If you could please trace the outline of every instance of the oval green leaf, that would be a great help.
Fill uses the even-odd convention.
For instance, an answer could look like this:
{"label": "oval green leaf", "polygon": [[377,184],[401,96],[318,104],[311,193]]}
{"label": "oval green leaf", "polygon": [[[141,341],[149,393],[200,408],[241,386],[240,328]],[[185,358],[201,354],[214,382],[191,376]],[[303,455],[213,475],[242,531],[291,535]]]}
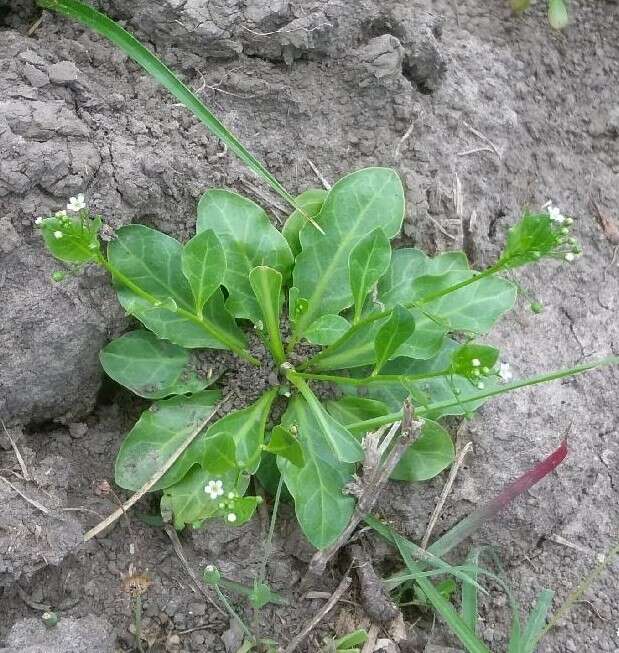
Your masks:
{"label": "oval green leaf", "polygon": [[410,311],[398,304],[393,310],[390,316],[378,331],[375,338],[374,345],[376,356],[376,364],[372,374],[377,374],[386,363],[410,337],[415,329],[415,321]]}
{"label": "oval green leaf", "polygon": [[303,449],[304,464],[301,468],[278,456],[277,462],[286,486],[294,500],[297,519],[302,530],[310,542],[317,548],[325,548],[335,540],[346,527],[353,513],[355,502],[353,498],[343,493],[344,488],[352,479],[355,466],[338,460],[322,437],[315,416],[304,399],[300,397],[292,399],[282,421],[285,428],[296,426],[299,440]]}
{"label": "oval green leaf", "polygon": [[351,252],[360,239],[376,228],[382,228],[387,238],[393,238],[400,230],[404,214],[404,193],[400,179],[394,171],[386,168],[368,168],[348,175],[338,181],[329,192],[317,220],[325,232],[321,235],[315,228],[313,233],[304,226],[300,233],[301,251],[297,258],[294,273],[294,285],[299,289],[300,297],[309,300],[307,309],[297,322],[295,331],[298,337],[303,335],[307,327],[323,314],[336,314],[354,303],[348,277],[348,260]]}
{"label": "oval green leaf", "polygon": [[425,420],[420,436],[406,451],[393,472],[391,478],[404,481],[421,481],[431,479],[441,472],[453,462],[455,453],[451,435],[441,426],[432,420]]}
{"label": "oval green leaf", "polygon": [[[121,487],[134,491],[140,488],[168,461],[171,456],[195,429],[202,422],[212,413],[219,398],[218,391],[204,391],[188,397],[177,397],[156,402],[151,408],[143,412],[139,420],[127,435],[117,455],[115,466],[115,481]],[[192,466],[201,462],[199,449],[195,449],[195,441],[185,451],[151,491],[168,487],[180,481]]]}
{"label": "oval green leaf", "polygon": [[353,324],[360,319],[367,295],[388,268],[391,256],[391,249],[389,241],[382,228],[376,228],[356,244],[351,251],[348,262],[349,280],[353,296],[354,310]]}
{"label": "oval green leaf", "polygon": [[[307,222],[307,218],[297,209],[287,219],[282,229],[282,234],[286,239],[295,258],[301,250],[299,235],[300,231]],[[304,211],[307,216],[314,218],[318,216],[328,192],[322,189],[309,189],[295,198],[296,202]]]}
{"label": "oval green leaf", "polygon": [[327,346],[335,342],[349,330],[351,326],[349,322],[343,317],[339,315],[323,315],[311,325],[308,328],[305,333],[305,338],[312,344]]}
{"label": "oval green leaf", "polygon": [[107,375],[139,396],[154,399],[160,399],[168,396],[199,392],[210,385],[210,381],[199,376],[191,365],[189,352],[181,347],[159,339],[148,331],[140,329],[126,334],[108,344],[99,354],[100,361]]}
{"label": "oval green leaf", "polygon": [[129,225],[117,230],[117,237],[108,244],[108,258],[110,263],[119,274],[114,277],[120,303],[127,312],[133,315],[158,336],[179,345],[190,348],[244,348],[246,343],[243,334],[223,305],[223,294],[217,289],[205,306],[202,316],[196,315],[191,288],[182,271],[182,245],[176,240],[160,232],[141,225]]}
{"label": "oval green leaf", "polygon": [[288,277],[293,261],[293,257],[287,242],[280,232],[271,224],[265,211],[252,201],[233,192],[221,189],[206,191],[199,201],[197,224],[196,228],[198,233],[212,229],[216,234],[224,249],[227,265],[223,283],[229,294],[225,307],[236,317],[250,319],[256,324],[262,317],[259,305],[252,290],[249,280],[249,271],[258,266],[268,266],[278,271],[285,281]]}
{"label": "oval green leaf", "polygon": [[196,313],[201,314],[206,302],[221,285],[225,274],[226,266],[225,254],[218,238],[212,230],[207,230],[195,236],[185,244],[182,250],[182,270],[190,285],[194,297]]}

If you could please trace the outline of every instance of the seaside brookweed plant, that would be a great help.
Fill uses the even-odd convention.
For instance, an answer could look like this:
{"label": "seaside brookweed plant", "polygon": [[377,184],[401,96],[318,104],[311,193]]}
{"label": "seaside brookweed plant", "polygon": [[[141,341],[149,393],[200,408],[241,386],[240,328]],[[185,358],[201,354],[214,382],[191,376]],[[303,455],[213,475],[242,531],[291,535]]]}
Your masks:
{"label": "seaside brookweed plant", "polygon": [[[111,378],[141,397],[154,400],[129,433],[116,457],[116,484],[128,490],[139,490],[216,407],[221,395],[194,363],[193,349],[229,350],[253,366],[260,363],[249,350],[244,330],[252,324],[279,369],[278,382],[248,407],[225,415],[205,428],[152,489],[162,491],[161,508],[179,528],[219,517],[232,526],[243,525],[252,515],[261,498],[246,494],[253,474],[273,472],[272,457],[294,501],[299,525],[316,548],[329,546],[348,525],[356,500],[345,491],[364,455],[362,435],[378,425],[396,421],[404,397],[411,396],[417,415],[426,419],[421,435],[410,447],[392,474],[397,481],[422,481],[436,476],[454,460],[452,438],[437,420],[447,415],[469,415],[489,397],[526,384],[579,371],[575,370],[510,384],[511,372],[496,348],[476,341],[514,304],[518,288],[502,274],[548,257],[567,262],[580,255],[580,247],[568,232],[572,222],[551,205],[539,213],[528,213],[508,231],[505,248],[496,263],[480,273],[471,269],[463,252],[446,252],[431,258],[414,247],[392,250],[390,241],[400,233],[406,207],[399,175],[389,168],[362,168],[340,179],[329,191],[308,190],[295,201],[321,228],[321,232],[297,209],[279,232],[259,205],[227,189],[209,189],[199,200],[195,236],[185,244],[146,226],[132,224],[118,229],[104,251],[100,237],[102,219],[87,210],[82,194],[70,200],[66,211],[35,220],[52,255],[76,269],[90,263],[104,267],[110,274],[123,309],[143,325],[108,344],[100,353],[101,365]],[[314,392],[314,383],[336,383],[342,395],[322,402]],[[266,433],[271,408],[276,400],[288,402],[279,424]],[[313,344],[314,353],[293,367],[289,357],[301,342]],[[285,342],[280,326],[287,318],[292,333]]]}

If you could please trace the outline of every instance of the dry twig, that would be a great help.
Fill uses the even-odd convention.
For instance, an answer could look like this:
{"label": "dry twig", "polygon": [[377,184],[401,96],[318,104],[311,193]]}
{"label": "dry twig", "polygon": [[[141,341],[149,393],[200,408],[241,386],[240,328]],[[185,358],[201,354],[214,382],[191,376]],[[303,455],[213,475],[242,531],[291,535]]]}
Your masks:
{"label": "dry twig", "polygon": [[361,521],[368,515],[394,469],[407,449],[419,435],[423,422],[419,420],[414,420],[412,405],[408,398],[404,403],[404,413],[399,438],[383,462],[376,464],[373,468],[364,464],[364,472],[361,487],[358,492],[358,501],[354,512],[348,525],[333,544],[315,554],[310,563],[307,575],[314,576],[321,575],[330,559],[347,543],[350,537]]}
{"label": "dry twig", "polygon": [[323,186],[326,190],[330,190],[332,186],[321,173],[315,164],[308,158],[306,158],[307,163],[308,163],[312,170],[321,182]]}
{"label": "dry twig", "polygon": [[190,565],[184,553],[184,551],[175,529],[171,524],[165,524],[164,528],[174,548],[176,554],[184,569],[193,582],[196,588],[203,597],[221,614],[226,615],[226,614],[210,595],[204,586],[204,584]]}
{"label": "dry twig", "polygon": [[318,612],[306,625],[299,634],[295,636],[285,649],[283,649],[283,653],[293,653],[303,641],[337,603],[346,591],[352,582],[350,577],[347,572],[330,598]]}
{"label": "dry twig", "polygon": [[22,498],[31,505],[37,509],[45,514],[50,514],[50,510],[36,500],[30,498],[26,495],[18,488],[6,478],[0,475],[0,480],[2,480],[8,485]]}
{"label": "dry twig", "polygon": [[478,130],[473,127],[465,121],[463,121],[464,126],[472,133],[490,146],[498,158],[501,161],[501,154],[497,147],[491,140]]}
{"label": "dry twig", "polygon": [[449,475],[437,504],[431,516],[425,533],[421,543],[421,548],[424,549],[426,548],[434,528],[439,518],[447,498],[451,490],[457,474],[463,463],[465,457],[472,447],[472,442],[467,442],[458,455],[456,460],[452,466]]}
{"label": "dry twig", "polygon": [[88,541],[104,530],[122,516],[131,507],[145,495],[163,476],[172,466],[181,455],[206,426],[217,412],[220,406],[229,398],[231,393],[230,393],[215,406],[209,415],[181,444],[170,457],[151,477],[142,487],[114,512],[96,526],[88,531],[84,536],[84,542]]}
{"label": "dry twig", "polygon": [[10,434],[10,433],[1,417],[0,422],[7,437],[12,447],[20,467],[24,480],[28,481],[32,480],[24,460],[14,440]]}

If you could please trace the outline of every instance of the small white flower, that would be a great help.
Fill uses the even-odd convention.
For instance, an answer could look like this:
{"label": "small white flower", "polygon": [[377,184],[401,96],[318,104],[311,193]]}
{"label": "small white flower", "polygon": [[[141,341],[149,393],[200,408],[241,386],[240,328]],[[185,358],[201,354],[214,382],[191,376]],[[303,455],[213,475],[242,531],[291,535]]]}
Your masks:
{"label": "small white flower", "polygon": [[79,193],[76,197],[71,197],[69,202],[67,205],[67,210],[75,212],[79,212],[81,210],[86,208],[85,199],[83,193]]}
{"label": "small white flower", "polygon": [[513,376],[509,363],[503,363],[503,361],[500,365],[500,369],[498,375],[504,382],[508,382],[512,380]]}
{"label": "small white flower", "polygon": [[36,225],[41,225],[43,221],[43,217],[40,217],[40,216],[36,218],[34,222],[35,222]]}
{"label": "small white flower", "polygon": [[67,214],[65,210],[62,210],[55,213],[55,216],[58,217],[62,218],[63,217],[67,217]]}
{"label": "small white flower", "polygon": [[474,359],[472,359],[471,363],[473,367],[479,367],[481,364],[480,360],[476,358]]}
{"label": "small white flower", "polygon": [[234,523],[237,519],[237,517],[235,513],[229,513],[227,516],[227,521],[232,523],[233,521]]}
{"label": "small white flower", "polygon": [[229,492],[227,496],[229,500],[230,499],[234,499],[236,496],[235,492],[231,492],[233,491]]}
{"label": "small white flower", "polygon": [[224,494],[223,483],[221,480],[210,480],[204,489],[205,493],[209,495],[212,500],[216,499],[220,496]]}
{"label": "small white flower", "polygon": [[565,257],[564,257],[567,262],[573,262],[575,259],[576,258],[574,254],[570,252],[569,252],[565,254]]}
{"label": "small white flower", "polygon": [[205,571],[211,573],[215,571],[215,569],[214,565],[210,564],[205,567]]}
{"label": "small white flower", "polygon": [[60,231],[55,231],[54,230],[53,235],[56,239],[60,239],[63,237],[63,233]]}
{"label": "small white flower", "polygon": [[555,222],[558,224],[562,224],[566,219],[561,213],[559,208],[552,205],[552,203],[549,203],[546,209],[551,221]]}

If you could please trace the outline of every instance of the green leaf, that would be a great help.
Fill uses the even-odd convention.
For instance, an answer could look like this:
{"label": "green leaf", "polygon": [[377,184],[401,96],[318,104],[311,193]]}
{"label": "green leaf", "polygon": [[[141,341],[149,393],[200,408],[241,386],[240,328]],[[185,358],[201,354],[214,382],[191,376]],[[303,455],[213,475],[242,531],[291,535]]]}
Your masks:
{"label": "green leaf", "polygon": [[[474,583],[464,581],[462,584],[461,595],[461,615],[462,619],[473,633],[476,633],[478,618],[479,618],[478,607],[478,589]],[[466,564],[474,569],[470,574],[477,583],[479,561],[481,550],[479,547],[473,547],[470,551],[466,560]]]}
{"label": "green leaf", "polygon": [[391,477],[396,480],[409,481],[421,481],[431,479],[441,472],[453,462],[455,453],[452,439],[448,432],[437,423],[430,420],[425,420],[420,436],[406,451],[396,467]]}
{"label": "green leaf", "polygon": [[469,376],[471,368],[480,367],[486,367],[491,370],[498,360],[499,354],[499,350],[490,346],[473,343],[469,343],[458,348],[454,353],[452,359],[452,368],[454,373],[464,376]]}
{"label": "green leaf", "polygon": [[259,266],[252,269],[249,276],[251,286],[259,305],[268,337],[269,348],[276,362],[280,365],[286,360],[280,333],[280,313],[282,301],[281,293],[282,281],[282,275],[274,269],[264,266]]}
{"label": "green leaf", "polygon": [[564,29],[569,24],[569,15],[564,0],[549,0],[548,9],[548,19],[550,24],[553,29],[558,30]]}
{"label": "green leaf", "polygon": [[309,326],[305,333],[305,337],[311,344],[322,345],[324,346],[329,345],[336,341],[350,329],[350,323],[343,316],[332,314],[322,316]]}
{"label": "green leaf", "polygon": [[351,481],[355,465],[340,462],[333,453],[329,443],[325,441],[322,430],[308,404],[303,398],[297,396],[291,400],[282,422],[285,428],[296,427],[304,455],[304,465],[299,467],[282,458],[277,459],[279,467],[287,487],[294,499],[297,520],[308,540],[317,548],[325,548],[335,540],[346,527],[353,513],[355,502],[353,498],[343,494],[344,487]]}
{"label": "green leaf", "polygon": [[520,653],[534,653],[537,649],[545,628],[547,616],[552,604],[554,596],[554,591],[545,588],[538,596],[536,603],[527,620],[522,637]]}
{"label": "green leaf", "polygon": [[[218,391],[204,391],[188,397],[177,397],[156,402],[151,408],[143,412],[139,420],[127,435],[117,455],[115,466],[115,481],[120,487],[135,491],[142,487],[163,465],[195,429],[202,422],[211,414],[219,398]],[[180,481],[193,464],[200,462],[193,442],[151,491],[168,487]]]}
{"label": "green leaf", "polygon": [[196,313],[201,314],[206,302],[222,284],[226,268],[226,261],[224,251],[215,233],[210,229],[195,236],[182,248],[182,270],[190,285],[195,302]]}
{"label": "green leaf", "polygon": [[300,297],[298,288],[293,286],[289,288],[288,311],[289,320],[294,325],[300,317],[307,309],[308,301]]}
{"label": "green leaf", "polygon": [[139,329],[124,335],[108,344],[99,354],[101,364],[107,375],[139,396],[154,399],[163,398],[167,396],[199,392],[212,383],[209,379],[199,377],[190,361],[189,353],[183,348],[157,338],[146,330]]}
{"label": "green leaf", "polygon": [[340,651],[361,645],[368,641],[368,634],[365,629],[360,629],[353,632],[349,633],[338,639],[334,643],[337,651]]}
{"label": "green leaf", "polygon": [[366,297],[377,282],[386,271],[389,266],[391,255],[391,249],[389,241],[381,227],[377,227],[354,246],[350,253],[348,262],[349,280],[353,296],[354,310],[354,316],[353,323],[359,322]]}
{"label": "green leaf", "polygon": [[304,463],[303,454],[303,450],[298,441],[292,433],[280,425],[273,429],[268,445],[265,447],[265,451],[278,455],[288,460],[298,467],[302,467]]}
{"label": "green leaf", "polygon": [[308,307],[296,324],[297,339],[304,334],[306,328],[322,315],[339,313],[343,309],[352,305],[353,299],[348,278],[348,260],[351,252],[360,239],[375,228],[381,227],[388,238],[393,238],[400,230],[404,214],[404,193],[400,179],[394,171],[386,168],[368,168],[348,175],[338,181],[329,192],[318,219],[324,235],[314,229],[314,234],[305,227],[300,231],[301,252],[297,257],[294,272],[294,285],[299,289],[300,297],[308,299]]}
{"label": "green leaf", "polygon": [[237,466],[251,473],[255,472],[259,465],[266,423],[273,401],[277,395],[277,389],[271,389],[263,394],[257,401],[246,408],[232,412],[212,424],[201,441],[203,466],[208,469],[209,459],[217,455],[216,451],[211,451],[209,443],[213,437],[222,434],[230,435],[235,441]]}
{"label": "green leaf", "polygon": [[[292,252],[295,257],[300,253],[301,249],[299,238],[300,231],[307,222],[307,218],[297,209],[287,219],[282,229],[282,233],[289,245]],[[318,216],[328,192],[322,189],[309,189],[296,197],[295,200],[300,207],[304,210],[305,214],[313,218]]]}
{"label": "green leaf", "polygon": [[100,255],[100,246],[98,236],[102,223],[99,217],[93,219],[87,218],[69,217],[64,215],[45,218],[41,224],[41,232],[47,248],[54,257],[68,263],[80,264],[97,261]]}
{"label": "green leaf", "polygon": [[265,181],[281,196],[294,207],[299,208],[294,199],[279,182],[238,140],[211,112],[202,102],[196,93],[190,90],[178,77],[126,30],[103,14],[76,0],[38,0],[40,6],[60,13],[65,16],[75,19],[105,37],[120,48],[149,74],[181,102],[217,137],[249,168]]}
{"label": "green leaf", "polygon": [[213,189],[203,194],[198,205],[197,233],[212,229],[219,239],[224,250],[227,263],[223,284],[230,293],[225,305],[235,317],[251,319],[256,325],[262,318],[260,307],[252,290],[249,278],[250,271],[257,266],[268,266],[281,273],[284,280],[286,280],[293,262],[293,256],[285,239],[270,222],[264,210],[252,201],[233,192],[221,189]]}
{"label": "green leaf", "polygon": [[185,347],[194,348],[245,348],[245,338],[229,313],[224,309],[222,292],[218,289],[206,304],[203,315],[195,316],[194,300],[189,283],[182,272],[182,245],[171,237],[142,225],[129,225],[118,229],[116,238],[108,244],[108,260],[116,274],[115,279],[119,301],[128,313],[133,315],[158,336]]}
{"label": "green leaf", "polygon": [[242,467],[238,462],[235,437],[228,432],[216,431],[213,433],[207,433],[200,443],[199,448],[201,453],[199,462],[204,470],[213,476],[217,477],[226,473],[230,470]]}
{"label": "green leaf", "polygon": [[162,515],[173,514],[175,527],[180,530],[188,523],[197,528],[205,519],[219,516],[224,517],[232,511],[226,500],[224,507],[220,507],[223,497],[212,498],[205,490],[210,481],[222,480],[225,492],[232,491],[242,494],[248,485],[246,479],[239,477],[237,469],[231,469],[224,474],[214,475],[195,465],[180,481],[173,485],[164,489],[164,494],[161,500],[161,509]]}
{"label": "green leaf", "polygon": [[345,396],[336,400],[330,400],[326,402],[326,408],[331,415],[340,423],[345,426],[349,424],[389,414],[390,408],[384,403],[379,401],[353,396]]}
{"label": "green leaf", "polygon": [[286,603],[285,599],[278,594],[272,591],[269,585],[263,582],[259,583],[255,581],[254,586],[248,598],[250,603],[254,608],[259,610],[269,603],[272,603],[276,605]]}
{"label": "green leaf", "polygon": [[351,433],[328,413],[303,379],[295,374],[289,374],[288,378],[298,389],[307,403],[308,407],[314,418],[313,426],[316,430],[315,436],[316,440],[326,444],[329,448],[332,456],[341,461],[351,463],[363,460],[363,450],[361,446]]}
{"label": "green leaf", "polygon": [[374,344],[376,355],[376,364],[372,374],[376,375],[390,358],[397,352],[401,345],[409,339],[415,329],[415,321],[410,311],[399,305],[397,305],[393,310],[390,316],[377,332]]}
{"label": "green leaf", "polygon": [[[459,375],[445,375],[412,382],[406,382],[401,385],[391,384],[372,384],[367,386],[367,394],[372,398],[385,402],[391,410],[399,410],[404,399],[410,394],[415,405],[427,405],[457,400],[459,396],[466,397],[476,390],[468,379]],[[438,355],[432,359],[426,361],[414,360],[402,357],[389,361],[383,370],[382,374],[399,375],[424,375],[449,370],[454,353],[462,346],[450,339],[445,339],[445,344]],[[486,399],[462,401],[447,408],[433,410],[423,416],[434,420],[447,415],[462,415],[472,412],[485,403]],[[498,383],[495,377],[490,376],[484,379],[485,388],[497,387]]]}
{"label": "green leaf", "polygon": [[453,270],[439,275],[425,275],[414,280],[411,290],[410,302],[415,302],[424,311],[430,314],[450,331],[464,331],[478,334],[487,332],[500,316],[512,308],[516,300],[517,288],[513,283],[496,276],[485,277],[435,299],[430,300],[424,299],[435,293],[441,292],[473,277],[474,273],[470,271]]}

